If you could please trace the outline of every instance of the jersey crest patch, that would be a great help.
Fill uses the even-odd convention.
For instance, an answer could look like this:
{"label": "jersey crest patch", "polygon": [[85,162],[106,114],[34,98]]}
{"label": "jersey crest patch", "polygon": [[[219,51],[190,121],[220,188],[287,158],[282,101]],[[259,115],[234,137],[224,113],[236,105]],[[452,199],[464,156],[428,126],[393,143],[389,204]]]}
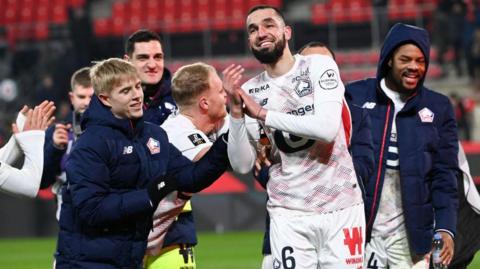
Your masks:
{"label": "jersey crest patch", "polygon": [[152,155],[160,153],[160,144],[158,140],[151,138],[150,137],[146,144],[149,150]]}
{"label": "jersey crest patch", "polygon": [[188,137],[193,144],[195,146],[196,146],[206,143],[205,139],[199,134],[197,133],[195,133],[188,136]]}
{"label": "jersey crest patch", "polygon": [[297,82],[295,86],[295,91],[299,97],[303,97],[312,93],[313,91],[313,89],[311,81],[309,77],[307,76],[298,76],[293,79],[297,81]]}
{"label": "jersey crest patch", "polygon": [[335,70],[331,69],[328,69],[322,74],[319,81],[319,85],[322,89],[327,90],[331,90],[337,87],[338,87],[339,79],[339,78]]}
{"label": "jersey crest patch", "polygon": [[418,112],[419,115],[422,122],[432,123],[434,118],[434,113],[429,109],[425,107],[426,108],[424,108]]}

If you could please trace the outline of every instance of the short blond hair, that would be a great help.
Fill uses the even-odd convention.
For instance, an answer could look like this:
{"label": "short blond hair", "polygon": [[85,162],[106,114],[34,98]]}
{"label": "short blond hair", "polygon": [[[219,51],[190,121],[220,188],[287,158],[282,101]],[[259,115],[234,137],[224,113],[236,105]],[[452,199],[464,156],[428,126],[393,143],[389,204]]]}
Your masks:
{"label": "short blond hair", "polygon": [[216,72],[215,68],[207,64],[200,62],[192,64],[183,66],[178,69],[175,73],[172,79],[172,95],[175,101],[179,107],[189,106],[195,103],[194,97],[198,97],[202,93],[209,88],[209,80],[211,72],[215,73]]}
{"label": "short blond hair", "polygon": [[90,69],[90,76],[91,80],[95,93],[97,96],[102,93],[110,93],[113,89],[116,86],[122,81],[126,79],[134,78],[138,78],[137,72],[134,66],[129,62],[125,60],[118,58],[109,58],[109,59],[98,62]]}

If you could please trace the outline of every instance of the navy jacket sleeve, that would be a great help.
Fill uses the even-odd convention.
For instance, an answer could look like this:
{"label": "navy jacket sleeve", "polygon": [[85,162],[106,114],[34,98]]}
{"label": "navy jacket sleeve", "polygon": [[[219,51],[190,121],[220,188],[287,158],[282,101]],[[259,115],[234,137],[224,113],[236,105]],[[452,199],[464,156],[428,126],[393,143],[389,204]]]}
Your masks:
{"label": "navy jacket sleeve", "polygon": [[43,170],[40,187],[42,189],[46,188],[52,185],[56,180],[57,175],[61,172],[61,160],[67,149],[59,149],[54,146],[53,139],[53,134],[56,126],[50,126],[46,131],[45,137],[44,152],[44,161]]}
{"label": "navy jacket sleeve", "polygon": [[355,171],[360,184],[366,184],[366,181],[370,179],[374,169],[374,158],[373,141],[371,133],[371,121],[368,113],[365,109],[358,107],[351,107],[354,128],[352,133],[351,146],[351,152]]}
{"label": "navy jacket sleeve", "polygon": [[77,143],[75,148],[72,152],[67,163],[66,169],[68,181],[68,187],[71,193],[73,205],[78,211],[79,217],[91,226],[98,226],[105,225],[128,219],[128,218],[138,214],[145,214],[151,212],[152,208],[147,192],[145,188],[120,190],[111,188],[109,183],[111,176],[107,165],[108,161],[108,149],[105,142],[97,137],[89,137],[85,139],[93,142],[88,145]]}
{"label": "navy jacket sleeve", "polygon": [[189,159],[186,159],[177,148],[170,144],[170,155],[171,157],[169,161],[168,174],[176,174],[174,176],[177,180],[178,190],[181,191],[193,193],[199,192],[208,187],[224,173],[229,166],[227,151],[226,135],[225,134],[220,137],[216,141],[205,155],[198,161],[194,163],[183,161]]}
{"label": "navy jacket sleeve", "polygon": [[450,231],[454,234],[456,233],[456,227],[458,203],[457,180],[458,158],[457,160],[458,148],[458,141],[456,123],[453,108],[445,97],[443,108],[444,106],[446,110],[443,114],[438,132],[440,138],[437,152],[433,157],[433,165],[431,173],[432,182],[431,183],[432,201],[435,212],[435,230],[444,229]]}

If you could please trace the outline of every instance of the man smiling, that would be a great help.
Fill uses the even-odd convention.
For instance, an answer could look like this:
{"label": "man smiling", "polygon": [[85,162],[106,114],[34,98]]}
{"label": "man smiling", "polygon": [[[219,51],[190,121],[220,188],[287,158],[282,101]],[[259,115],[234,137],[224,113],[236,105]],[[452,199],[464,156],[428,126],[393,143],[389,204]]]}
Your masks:
{"label": "man smiling", "polygon": [[454,246],[453,240],[456,230],[456,215],[458,205],[456,177],[458,144],[456,123],[452,107],[447,97],[428,89],[423,85],[428,68],[430,44],[427,30],[417,27],[398,23],[392,27],[384,42],[381,52],[376,77],[354,82],[346,87],[347,93],[351,95],[353,104],[367,108],[372,122],[372,134],[375,158],[375,170],[371,179],[365,181],[366,193],[365,205],[367,226],[367,234],[366,259],[368,268],[427,268],[428,254],[431,250],[433,233],[440,232],[444,242],[441,257],[443,264],[449,264],[452,258]]}

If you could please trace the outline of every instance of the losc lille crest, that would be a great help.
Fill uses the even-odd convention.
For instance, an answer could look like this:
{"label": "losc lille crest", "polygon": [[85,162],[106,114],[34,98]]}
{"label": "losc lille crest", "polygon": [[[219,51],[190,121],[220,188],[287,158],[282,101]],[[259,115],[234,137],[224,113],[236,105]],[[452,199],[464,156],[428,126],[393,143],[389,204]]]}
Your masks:
{"label": "losc lille crest", "polygon": [[151,154],[156,154],[160,153],[160,144],[158,140],[151,138],[150,137],[146,144]]}

